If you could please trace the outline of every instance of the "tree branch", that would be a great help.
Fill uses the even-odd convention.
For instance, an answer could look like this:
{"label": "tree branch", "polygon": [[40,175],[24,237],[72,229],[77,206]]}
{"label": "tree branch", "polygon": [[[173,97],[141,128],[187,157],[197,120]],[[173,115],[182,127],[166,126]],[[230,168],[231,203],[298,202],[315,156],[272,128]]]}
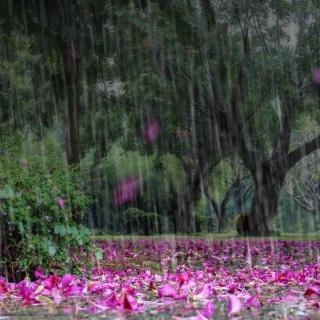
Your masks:
{"label": "tree branch", "polygon": [[290,102],[290,98],[286,95],[285,94],[284,100],[282,104],[284,108],[281,108],[281,113],[279,123],[279,129],[276,142],[272,153],[271,159],[273,162],[277,162],[280,160],[285,160],[284,154],[288,154],[289,147],[290,143],[291,129],[291,123]]}
{"label": "tree branch", "polygon": [[304,157],[310,154],[320,148],[320,135],[317,136],[317,137],[307,142],[303,145],[290,152],[289,153],[287,157],[287,170],[288,170],[294,166]]}
{"label": "tree branch", "polygon": [[314,210],[314,208],[309,206],[301,201],[297,198],[293,196],[294,202],[300,207],[309,212],[313,212]]}
{"label": "tree branch", "polygon": [[245,131],[244,124],[240,110],[240,104],[242,100],[242,92],[241,92],[243,77],[243,64],[239,68],[238,78],[237,79],[232,97],[230,115],[230,129],[232,132],[232,140],[233,144],[242,160],[251,171],[255,171],[256,164],[259,162],[260,155],[256,152],[250,149],[247,143],[246,135]]}

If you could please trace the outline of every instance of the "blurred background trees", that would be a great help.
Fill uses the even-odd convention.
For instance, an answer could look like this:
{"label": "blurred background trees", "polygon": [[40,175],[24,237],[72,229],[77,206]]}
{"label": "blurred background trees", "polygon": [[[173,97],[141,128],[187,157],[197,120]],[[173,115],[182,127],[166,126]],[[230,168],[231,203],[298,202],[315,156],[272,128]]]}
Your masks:
{"label": "blurred background trees", "polygon": [[[40,157],[47,171],[70,165],[81,180],[81,188],[92,200],[83,219],[75,220],[101,232],[116,234],[131,234],[178,233],[235,231],[237,217],[246,215],[250,221],[245,232],[254,235],[269,235],[276,231],[314,230],[318,224],[318,153],[311,153],[319,147],[319,87],[312,80],[312,70],[320,67],[320,48],[316,36],[319,32],[319,1],[225,1],[106,1],[1,1],[0,38],[0,129],[2,140],[16,144],[17,133],[25,153],[16,152],[16,159]],[[117,185],[128,177],[137,177],[140,191],[129,201],[120,205],[113,200]],[[151,118],[159,121],[161,129],[158,140],[151,142],[143,136]],[[1,157],[8,159],[6,147],[0,145]],[[13,218],[9,221],[1,220],[3,229]],[[0,181],[0,189],[5,191],[5,183]],[[21,187],[18,183],[13,188],[18,193]],[[309,216],[315,217],[310,225]]]}

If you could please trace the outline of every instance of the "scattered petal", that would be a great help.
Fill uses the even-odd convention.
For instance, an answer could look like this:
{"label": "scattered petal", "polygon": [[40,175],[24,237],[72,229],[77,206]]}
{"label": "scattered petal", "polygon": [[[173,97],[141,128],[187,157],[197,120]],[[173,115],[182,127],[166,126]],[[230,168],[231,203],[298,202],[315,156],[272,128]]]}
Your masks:
{"label": "scattered petal", "polygon": [[241,309],[242,309],[242,305],[240,300],[237,296],[229,294],[228,296],[227,294],[228,304],[228,312],[230,315],[234,315],[240,313]]}

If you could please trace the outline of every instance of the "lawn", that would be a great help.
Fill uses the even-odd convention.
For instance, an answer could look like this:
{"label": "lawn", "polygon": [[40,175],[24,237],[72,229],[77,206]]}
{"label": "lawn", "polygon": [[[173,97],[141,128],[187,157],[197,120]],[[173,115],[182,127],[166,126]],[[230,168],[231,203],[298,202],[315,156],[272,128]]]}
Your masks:
{"label": "lawn", "polygon": [[224,232],[220,233],[195,233],[191,235],[189,234],[162,234],[151,236],[144,236],[132,234],[133,235],[100,235],[102,234],[93,235],[92,238],[94,240],[131,240],[154,239],[196,239],[219,240],[230,240],[234,239],[241,240],[253,239],[272,240],[320,240],[320,232],[293,233],[282,232],[280,236],[268,237],[244,237],[240,236],[235,232]]}

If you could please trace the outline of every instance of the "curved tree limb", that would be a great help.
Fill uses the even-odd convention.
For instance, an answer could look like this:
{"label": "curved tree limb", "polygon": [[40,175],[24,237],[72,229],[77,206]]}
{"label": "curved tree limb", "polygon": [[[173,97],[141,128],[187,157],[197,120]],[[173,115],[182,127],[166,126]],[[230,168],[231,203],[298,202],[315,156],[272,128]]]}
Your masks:
{"label": "curved tree limb", "polygon": [[287,170],[288,170],[294,166],[304,157],[310,154],[320,148],[320,135],[318,135],[318,136],[311,140],[307,142],[303,145],[290,152],[289,153],[287,157]]}

